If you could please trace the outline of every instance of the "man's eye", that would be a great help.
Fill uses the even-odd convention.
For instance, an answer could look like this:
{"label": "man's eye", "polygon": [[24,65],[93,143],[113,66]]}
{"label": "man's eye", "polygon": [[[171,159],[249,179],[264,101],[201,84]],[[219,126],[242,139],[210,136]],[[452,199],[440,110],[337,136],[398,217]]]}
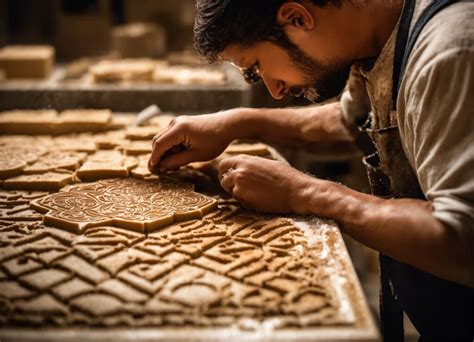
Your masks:
{"label": "man's eye", "polygon": [[258,72],[258,68],[257,64],[255,64],[250,67],[244,70],[243,72],[243,76],[246,82],[251,84],[255,83],[259,82],[261,78]]}

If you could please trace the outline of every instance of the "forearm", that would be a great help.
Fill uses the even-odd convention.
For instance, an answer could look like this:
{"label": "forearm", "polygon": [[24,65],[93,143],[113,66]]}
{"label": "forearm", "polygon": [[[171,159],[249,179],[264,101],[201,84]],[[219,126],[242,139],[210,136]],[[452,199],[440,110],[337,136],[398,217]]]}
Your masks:
{"label": "forearm", "polygon": [[441,277],[470,286],[474,288],[474,258],[473,253],[474,237],[469,228],[463,231],[457,231],[444,225],[433,216],[430,202],[410,199],[395,199],[385,200],[370,195],[359,193],[341,185],[330,182],[313,179],[311,185],[306,187],[300,199],[301,207],[296,209],[303,213],[314,214],[335,219],[341,226],[347,234],[365,245],[394,258]]}
{"label": "forearm", "polygon": [[327,105],[315,107],[294,108],[266,109],[239,108],[229,111],[229,120],[233,135],[238,138],[256,139],[270,144],[293,145],[300,146],[305,145],[311,147],[312,144],[339,144],[352,145],[352,137],[342,123],[339,102]]}

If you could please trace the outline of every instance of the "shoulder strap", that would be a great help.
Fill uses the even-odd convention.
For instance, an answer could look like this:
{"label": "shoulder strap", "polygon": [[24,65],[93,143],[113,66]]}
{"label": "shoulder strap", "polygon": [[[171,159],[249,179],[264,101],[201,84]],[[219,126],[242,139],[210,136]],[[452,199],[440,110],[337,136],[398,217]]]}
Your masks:
{"label": "shoulder strap", "polygon": [[[395,110],[401,81],[404,74],[409,56],[418,38],[424,27],[434,15],[446,7],[460,1],[450,0],[433,0],[423,12],[415,24],[410,36],[410,28],[414,13],[416,0],[405,0],[405,2],[398,30],[394,58],[394,65],[392,79],[392,105]],[[381,297],[380,300],[380,314],[382,335],[385,342],[399,341],[403,341],[403,314],[402,309],[391,290],[389,271],[390,267],[390,258],[380,254]]]}
{"label": "shoulder strap", "polygon": [[[414,0],[406,0],[404,9],[397,37],[396,47],[394,59],[393,84],[392,91],[392,105],[395,109],[398,96],[400,85],[407,65],[408,59],[419,36],[425,26],[438,12],[452,4],[462,2],[458,0],[433,0],[429,6],[424,10],[415,24],[409,37],[409,31],[412,19],[416,1]],[[471,2],[474,0],[469,0],[465,2]]]}

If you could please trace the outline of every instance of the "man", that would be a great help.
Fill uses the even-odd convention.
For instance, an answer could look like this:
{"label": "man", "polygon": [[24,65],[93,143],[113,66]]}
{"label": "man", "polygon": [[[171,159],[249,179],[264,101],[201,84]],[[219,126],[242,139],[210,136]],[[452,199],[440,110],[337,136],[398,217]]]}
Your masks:
{"label": "man", "polygon": [[424,340],[472,340],[474,336],[474,113],[474,5],[471,1],[347,0],[336,1],[326,0],[199,0],[197,7],[195,41],[197,50],[211,61],[228,60],[240,68],[249,83],[261,79],[275,98],[280,99],[286,94],[303,95],[312,100],[322,100],[337,96],[349,82],[340,100],[323,106],[292,109],[235,109],[215,114],[177,118],[167,130],[154,139],[150,167],[154,172],[165,172],[193,162],[215,158],[234,139],[251,138],[273,143],[311,147],[329,143],[358,146],[368,155],[364,158],[374,196],[356,192],[341,185],[309,176],[281,163],[251,156],[237,156],[222,161],[219,166],[221,185],[246,207],[264,212],[312,214],[335,219],[347,234],[381,253],[382,299],[382,332],[386,340],[402,340],[400,305],[407,313]]}

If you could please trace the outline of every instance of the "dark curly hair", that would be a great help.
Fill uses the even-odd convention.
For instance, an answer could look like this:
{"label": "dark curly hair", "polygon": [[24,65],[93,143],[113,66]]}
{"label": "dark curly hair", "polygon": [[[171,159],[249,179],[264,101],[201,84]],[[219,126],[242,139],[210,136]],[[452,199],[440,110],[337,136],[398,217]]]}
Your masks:
{"label": "dark curly hair", "polygon": [[[288,0],[198,0],[196,7],[197,11],[195,20],[194,33],[194,37],[195,47],[199,54],[205,57],[212,62],[218,60],[218,55],[232,43],[236,43],[246,46],[251,46],[256,43],[264,41],[270,41],[286,48],[290,48],[293,46],[288,46],[288,40],[285,36],[282,28],[277,25],[276,21],[276,17],[279,7]],[[324,6],[330,3],[339,5],[342,0],[311,0],[312,3],[318,6]]]}

